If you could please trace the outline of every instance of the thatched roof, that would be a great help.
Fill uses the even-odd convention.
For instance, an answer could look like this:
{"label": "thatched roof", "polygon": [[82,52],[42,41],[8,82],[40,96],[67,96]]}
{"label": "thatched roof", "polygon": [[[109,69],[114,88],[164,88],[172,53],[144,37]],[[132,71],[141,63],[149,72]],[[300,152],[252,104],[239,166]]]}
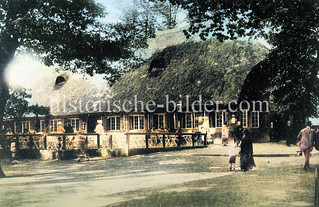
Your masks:
{"label": "thatched roof", "polygon": [[269,50],[266,47],[257,43],[254,44],[247,41],[229,41],[222,43],[215,40],[210,40],[203,42],[188,42],[175,46],[171,46],[158,53],[154,54],[144,65],[134,71],[124,75],[112,88],[115,95],[114,99],[118,100],[133,99],[133,95],[137,95],[138,99],[145,102],[152,100],[157,103],[165,103],[165,95],[169,95],[171,100],[181,100],[180,95],[184,97],[189,94],[191,100],[198,100],[198,95],[202,95],[204,100],[222,101],[227,102],[231,100],[237,100],[246,77],[250,70],[259,62],[264,59]]}
{"label": "thatched roof", "polygon": [[[17,59],[13,62],[13,66],[8,68],[9,77],[11,73],[11,78],[9,78],[9,84],[14,88],[27,88],[32,96],[30,103],[50,107],[52,102],[54,107],[51,110],[51,114],[56,116],[59,115],[70,115],[75,114],[88,113],[85,107],[85,103],[89,102],[89,111],[93,110],[92,104],[96,104],[100,101],[104,101],[110,97],[110,88],[106,80],[104,80],[102,76],[97,76],[91,77],[87,75],[75,73],[68,71],[62,71],[58,72],[52,67],[47,67],[37,62],[30,64],[34,67],[21,67],[20,65],[26,64],[25,61],[35,61],[22,57]],[[33,75],[16,78],[17,74],[23,74],[27,72]],[[56,108],[58,102],[60,106],[59,112]],[[83,103],[80,109],[80,101]],[[64,102],[65,104],[65,111],[64,108]]]}
{"label": "thatched roof", "polygon": [[[42,86],[37,88],[33,88],[31,92],[33,100],[42,105],[50,107],[52,102],[54,107],[50,108],[52,115],[66,115],[86,113],[93,112],[99,112],[99,110],[96,106],[95,111],[93,105],[97,106],[99,102],[107,100],[110,96],[110,89],[108,85],[107,81],[100,78],[84,76],[83,74],[75,74],[71,72],[62,72],[58,73],[55,73],[42,79],[38,81],[39,86]],[[56,82],[61,78],[65,78],[66,80],[59,83]],[[57,110],[57,103],[61,104],[60,105],[60,111]],[[85,106],[88,102],[88,111]],[[64,110],[64,102],[66,105],[66,110]]]}

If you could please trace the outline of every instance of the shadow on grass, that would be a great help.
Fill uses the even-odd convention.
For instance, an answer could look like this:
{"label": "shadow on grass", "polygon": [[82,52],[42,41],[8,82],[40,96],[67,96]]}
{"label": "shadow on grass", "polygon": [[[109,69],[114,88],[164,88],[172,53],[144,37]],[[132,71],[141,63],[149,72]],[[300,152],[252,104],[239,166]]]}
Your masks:
{"label": "shadow on grass", "polygon": [[253,207],[264,206],[268,207],[278,206],[282,207],[301,206],[312,206],[314,198],[313,186],[314,182],[314,168],[304,170],[295,166],[282,166],[278,167],[273,167],[260,171],[250,171],[246,173],[235,173],[229,176],[225,176],[217,178],[194,181],[178,185],[171,186],[165,189],[145,189],[138,191],[127,192],[121,196],[128,200],[111,206],[136,206],[140,207],[147,206],[179,206],[183,207],[192,206],[228,207],[233,206],[240,207],[255,206]]}

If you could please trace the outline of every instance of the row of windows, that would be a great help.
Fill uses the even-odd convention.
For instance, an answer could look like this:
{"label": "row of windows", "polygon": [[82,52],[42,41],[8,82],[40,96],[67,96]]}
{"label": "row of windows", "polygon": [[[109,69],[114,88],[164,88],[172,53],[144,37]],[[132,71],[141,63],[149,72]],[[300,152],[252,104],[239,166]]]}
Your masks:
{"label": "row of windows", "polygon": [[[185,113],[183,114],[179,114],[178,119],[180,122],[180,128],[199,128],[199,117],[203,116],[203,114],[197,113]],[[225,122],[229,120],[229,116],[228,112],[224,111],[218,111],[220,112],[210,113],[209,116],[210,127],[215,128],[222,127]],[[259,128],[259,112],[251,112],[251,122],[249,124],[248,115],[248,111],[245,111],[239,114],[239,120],[243,126],[243,127],[247,127],[251,124],[251,128]],[[145,120],[144,115],[133,115],[129,117],[129,130],[141,130],[145,129]],[[150,116],[149,125],[151,129],[165,129],[165,114],[154,114]],[[111,116],[106,118],[106,130],[112,131],[115,130],[120,130],[124,127],[121,125],[121,116]],[[49,121],[49,126],[46,126],[46,122],[44,120],[40,120],[39,131],[42,132],[47,131],[48,128],[50,132],[57,132],[58,124],[61,120],[59,119],[54,119]],[[25,133],[30,131],[31,125],[31,121],[23,121],[14,123],[15,133]],[[75,132],[80,131],[80,121],[77,117],[73,119],[70,119],[70,123]]]}
{"label": "row of windows", "polygon": [[[218,111],[220,112],[211,113],[210,116],[210,127],[214,127],[212,128],[218,127],[216,128],[222,127],[224,123],[228,121],[230,118],[230,114],[226,111]],[[252,128],[258,128],[259,126],[259,112],[251,112],[251,123],[249,123],[248,114],[250,112],[246,111],[244,111],[239,114],[239,120],[243,127],[247,127],[251,125]]]}
{"label": "row of windows", "polygon": [[[129,119],[129,130],[141,130],[145,129],[145,119],[144,115],[133,115],[128,117]],[[121,117],[119,116],[110,116],[112,117],[107,117],[106,122],[106,130],[120,130],[124,127],[121,127]],[[164,123],[164,114],[155,114],[153,115],[152,115],[150,120],[149,125],[152,129],[163,129],[165,128]]]}
{"label": "row of windows", "polygon": [[[54,120],[50,120],[48,127],[45,120],[40,120],[39,122],[39,126],[34,127],[37,128],[39,132],[44,132],[48,130],[48,131],[53,132],[57,132],[58,127],[58,123],[62,120],[60,119],[52,119]],[[14,122],[14,132],[17,133],[27,133],[30,131],[31,127],[31,121],[22,121],[18,122]],[[75,118],[73,119],[68,119],[70,120],[70,124],[75,132],[78,131],[80,131],[80,122],[79,118]],[[34,128],[33,126],[32,128]]]}
{"label": "row of windows", "polygon": [[30,129],[31,122],[29,121],[23,121],[19,122],[15,122],[14,125],[15,133],[28,133]]}
{"label": "row of windows", "polygon": [[[71,126],[75,132],[80,131],[80,122],[79,118],[72,118],[74,119],[69,119],[70,122],[69,122]],[[58,127],[58,123],[62,121],[59,119],[53,119],[55,120],[50,120],[49,129],[50,132],[57,132]],[[40,122],[40,131],[42,132],[46,131],[45,128],[46,130],[45,122],[46,121],[42,120]]]}
{"label": "row of windows", "polygon": [[[180,128],[199,128],[199,117],[204,115],[200,113],[191,114],[193,113],[186,113],[182,114],[179,114],[178,120],[180,121]],[[222,127],[225,122],[229,120],[229,114],[225,111],[219,111],[221,112],[210,113],[210,127],[216,128]],[[251,128],[259,128],[259,112],[251,112],[252,119],[250,124],[248,118],[248,111],[245,111],[239,115],[239,121],[242,123],[243,127],[247,127],[251,124]],[[150,116],[149,125],[151,129],[165,129],[165,124],[164,120],[165,118],[165,114],[155,114]],[[139,130],[144,129],[144,115],[136,115],[132,116],[129,116],[129,130]],[[107,130],[119,130],[121,129],[120,125],[121,121],[120,122],[120,117],[113,117],[109,119],[113,121],[111,123],[107,122]]]}

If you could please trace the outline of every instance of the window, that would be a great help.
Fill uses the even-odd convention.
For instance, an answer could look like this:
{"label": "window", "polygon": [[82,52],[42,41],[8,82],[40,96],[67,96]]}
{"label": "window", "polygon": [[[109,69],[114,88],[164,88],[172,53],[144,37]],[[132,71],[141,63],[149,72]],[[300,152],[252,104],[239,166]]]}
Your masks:
{"label": "window", "polygon": [[121,118],[118,116],[113,116],[111,117],[107,117],[107,130],[120,130],[121,126],[120,128],[121,122]]}
{"label": "window", "polygon": [[194,115],[195,118],[194,123],[194,128],[198,128],[199,126],[199,117],[200,115],[203,116],[202,114],[196,113]]}
{"label": "window", "polygon": [[131,130],[140,130],[144,129],[144,115],[132,115],[134,116],[129,116],[130,131]]}
{"label": "window", "polygon": [[80,131],[80,127],[79,124],[80,123],[78,118],[72,118],[74,119],[70,119],[70,121],[71,125],[75,132],[76,131]]}
{"label": "window", "polygon": [[215,118],[215,112],[211,112],[213,113],[209,113],[209,124],[210,128],[215,128],[216,127]]}
{"label": "window", "polygon": [[14,122],[15,129],[15,133],[22,133],[22,126],[20,122]]}
{"label": "window", "polygon": [[223,125],[223,112],[221,111],[216,111],[216,127],[222,127]]}
{"label": "window", "polygon": [[164,114],[154,114],[153,117],[153,129],[164,129]]}
{"label": "window", "polygon": [[30,121],[22,121],[20,122],[14,122],[15,129],[15,133],[28,133],[30,129],[30,125],[31,125]]}
{"label": "window", "polygon": [[239,120],[243,127],[248,127],[248,118],[247,120],[248,115],[248,111],[246,110],[240,112],[240,118],[239,116],[240,119]]}
{"label": "window", "polygon": [[57,132],[58,122],[62,120],[56,119],[52,120],[50,120],[50,132]]}
{"label": "window", "polygon": [[211,113],[210,113],[209,117],[210,121],[210,127],[213,128],[221,128],[223,125],[227,120],[227,112],[225,111],[216,111]]}
{"label": "window", "polygon": [[179,114],[179,119],[181,124],[181,128],[198,128],[199,126],[199,117],[204,115],[201,113],[181,113],[183,114]]}
{"label": "window", "polygon": [[192,128],[192,114],[190,113],[186,113],[186,128]]}
{"label": "window", "polygon": [[39,127],[40,132],[45,132],[46,130],[45,131],[46,127],[45,124],[45,120],[40,120],[40,129]]}
{"label": "window", "polygon": [[259,126],[259,112],[258,111],[256,112],[252,112],[252,127],[254,128],[258,128]]}

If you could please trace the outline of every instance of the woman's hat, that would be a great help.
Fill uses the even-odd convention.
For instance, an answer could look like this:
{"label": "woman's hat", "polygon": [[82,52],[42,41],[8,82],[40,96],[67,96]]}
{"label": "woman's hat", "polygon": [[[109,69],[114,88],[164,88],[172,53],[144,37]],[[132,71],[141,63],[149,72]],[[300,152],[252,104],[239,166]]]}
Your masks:
{"label": "woman's hat", "polygon": [[60,121],[59,120],[58,125],[62,125],[62,122]]}
{"label": "woman's hat", "polygon": [[97,120],[98,125],[99,124],[102,124],[102,120]]}

